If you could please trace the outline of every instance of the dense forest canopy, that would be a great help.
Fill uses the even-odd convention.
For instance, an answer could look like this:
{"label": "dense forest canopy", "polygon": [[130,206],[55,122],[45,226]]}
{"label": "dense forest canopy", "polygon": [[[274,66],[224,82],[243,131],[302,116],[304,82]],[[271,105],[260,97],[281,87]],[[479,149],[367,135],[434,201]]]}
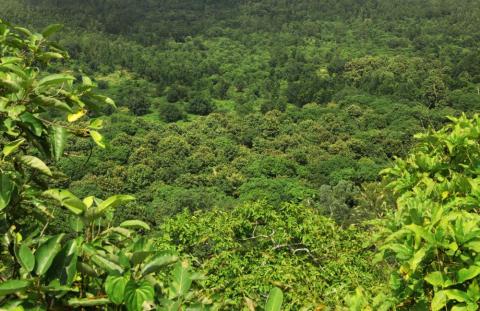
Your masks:
{"label": "dense forest canopy", "polygon": [[[159,309],[274,310],[280,299],[284,310],[386,310],[439,309],[476,310],[480,296],[476,278],[480,273],[476,259],[478,117],[473,115],[480,109],[480,8],[476,0],[242,0],[0,0],[0,142],[2,146],[0,209],[5,235],[0,278],[23,282],[12,290],[0,285],[0,304],[29,310],[37,303],[61,307],[148,309],[144,302]],[[61,245],[43,268],[36,266],[49,245]],[[63,273],[50,268],[53,262],[67,272],[57,285],[50,282]],[[37,221],[27,207],[44,208]],[[87,209],[102,210],[108,206],[108,213],[90,213]],[[188,287],[176,284],[187,274]],[[76,261],[59,261],[66,253]],[[26,260],[35,255],[34,268]]]}

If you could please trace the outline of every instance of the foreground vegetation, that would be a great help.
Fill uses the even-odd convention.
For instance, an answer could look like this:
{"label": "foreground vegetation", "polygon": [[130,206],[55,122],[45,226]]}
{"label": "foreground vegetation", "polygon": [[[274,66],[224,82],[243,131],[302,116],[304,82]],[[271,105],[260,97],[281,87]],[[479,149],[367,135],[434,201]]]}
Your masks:
{"label": "foreground vegetation", "polygon": [[[42,30],[38,32],[0,23],[0,186],[1,231],[4,235],[0,268],[0,305],[6,310],[100,309],[159,310],[333,310],[477,310],[480,297],[478,282],[478,195],[479,117],[473,114],[479,106],[480,56],[475,41],[480,34],[474,23],[480,13],[473,1],[350,2],[345,0],[332,3],[302,0],[295,3],[262,1],[243,3],[228,1],[91,1],[80,5],[75,1],[22,1],[0,0],[0,18]],[[64,31],[58,24],[46,26],[52,22],[66,23]]]}

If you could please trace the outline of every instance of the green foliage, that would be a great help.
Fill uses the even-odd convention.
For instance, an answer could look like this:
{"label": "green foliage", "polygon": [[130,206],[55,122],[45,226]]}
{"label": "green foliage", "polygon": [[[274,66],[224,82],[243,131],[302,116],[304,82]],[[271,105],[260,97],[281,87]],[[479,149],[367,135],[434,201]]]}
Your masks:
{"label": "green foliage", "polygon": [[[314,209],[303,205],[291,204],[272,205],[265,203],[248,203],[229,211],[217,209],[208,212],[200,211],[193,213],[185,212],[161,225],[158,243],[177,249],[182,253],[190,254],[206,274],[205,286],[217,294],[217,299],[228,305],[230,309],[239,309],[247,301],[262,301],[261,296],[266,296],[273,285],[282,289],[285,293],[284,302],[285,310],[312,309],[323,306],[333,307],[342,303],[344,295],[360,284],[375,286],[383,280],[382,267],[374,268],[370,265],[373,254],[368,248],[368,232],[363,228],[354,228],[342,229],[329,219],[324,217]],[[274,291],[272,299],[267,308],[273,307],[281,300],[277,291]]]}
{"label": "green foliage", "polygon": [[[178,260],[176,256],[162,252],[152,246],[151,240],[138,234],[135,229],[149,231],[150,227],[145,223],[138,220],[128,220],[115,227],[112,222],[112,216],[115,209],[135,199],[128,195],[115,195],[103,200],[90,195],[82,200],[67,190],[51,188],[61,175],[56,164],[65,153],[67,134],[83,138],[91,137],[97,145],[104,147],[103,136],[97,131],[103,127],[99,119],[80,121],[100,103],[113,104],[111,99],[94,93],[92,81],[85,75],[79,83],[69,73],[48,73],[50,58],[62,58],[67,55],[46,38],[59,28],[56,24],[48,27],[41,33],[34,33],[19,27],[13,27],[0,20],[0,112],[1,120],[0,135],[3,147],[0,161],[1,199],[0,214],[3,239],[0,292],[2,308],[8,308],[12,304],[20,310],[35,308],[35,310],[62,309],[73,307],[93,307],[103,305],[124,305],[128,311],[141,311],[148,305],[176,303],[179,308],[188,304],[193,298],[189,288],[184,288],[172,298],[167,296],[162,274],[167,266]],[[62,228],[60,234],[52,235],[48,229],[50,222],[55,220],[53,213],[60,213],[71,220],[72,231]],[[175,268],[174,273],[185,275],[187,268],[184,264]],[[51,114],[63,112],[62,118],[52,118]],[[55,200],[66,212],[53,206]],[[174,277],[172,284],[179,282]]]}
{"label": "green foliage", "polygon": [[[477,265],[478,241],[480,219],[476,209],[478,204],[477,164],[480,151],[479,138],[480,117],[476,115],[470,119],[463,115],[458,118],[450,117],[451,123],[438,131],[416,135],[421,142],[405,160],[398,159],[394,166],[382,171],[391,182],[389,186],[397,196],[397,209],[384,226],[382,231],[386,238],[381,246],[379,256],[395,263],[397,270],[391,277],[389,292],[390,298],[386,302],[389,306],[398,305],[400,309],[425,308],[428,304],[432,310],[454,309],[469,310],[477,310],[480,295],[478,280],[480,270]],[[376,307],[380,307],[380,300],[377,299]]]}

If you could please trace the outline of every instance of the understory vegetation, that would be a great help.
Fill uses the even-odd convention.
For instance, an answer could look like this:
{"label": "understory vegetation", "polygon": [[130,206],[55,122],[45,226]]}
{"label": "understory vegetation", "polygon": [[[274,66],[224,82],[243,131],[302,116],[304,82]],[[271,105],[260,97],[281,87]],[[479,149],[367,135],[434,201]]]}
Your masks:
{"label": "understory vegetation", "polygon": [[478,310],[480,297],[480,220],[479,216],[480,90],[479,6],[472,0],[383,0],[295,1],[117,0],[87,1],[65,0],[0,0],[0,229],[3,237],[0,249],[0,310],[267,310]]}

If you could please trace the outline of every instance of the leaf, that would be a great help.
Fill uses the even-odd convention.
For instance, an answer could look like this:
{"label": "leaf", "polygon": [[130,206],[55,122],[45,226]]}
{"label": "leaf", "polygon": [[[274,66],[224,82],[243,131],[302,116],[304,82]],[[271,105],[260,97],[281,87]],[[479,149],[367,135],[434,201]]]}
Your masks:
{"label": "leaf", "polygon": [[443,275],[441,272],[437,271],[430,273],[423,279],[433,286],[439,287],[443,286],[444,282]]}
{"label": "leaf", "polygon": [[143,304],[146,302],[150,302],[154,300],[154,289],[152,285],[148,281],[144,280],[138,282],[138,283],[131,279],[125,286],[125,303],[128,311],[143,311]]}
{"label": "leaf", "polygon": [[80,298],[82,299],[77,298],[73,298],[69,300],[68,301],[68,305],[74,307],[84,307],[93,306],[106,305],[110,304],[110,300],[106,298]]}
{"label": "leaf", "polygon": [[55,257],[60,251],[62,247],[60,243],[64,236],[64,234],[60,234],[51,238],[44,243],[39,247],[35,253],[36,264],[35,273],[39,276],[45,274],[52,264]]}
{"label": "leaf", "polygon": [[60,126],[52,126],[50,129],[50,139],[53,158],[57,161],[63,156],[63,153],[66,145],[67,137],[67,132],[65,128]]}
{"label": "leaf", "polygon": [[155,257],[143,267],[142,271],[142,275],[144,276],[149,274],[152,273],[158,272],[161,268],[165,266],[173,263],[177,261],[178,261],[178,256],[174,255],[160,255]]}
{"label": "leaf", "polygon": [[188,292],[191,286],[192,281],[189,275],[188,266],[188,262],[178,262],[175,267],[172,273],[172,281],[169,288],[169,298],[171,299],[183,296]]}
{"label": "leaf", "polygon": [[33,156],[25,155],[20,158],[20,162],[32,168],[37,170],[46,175],[51,176],[52,176],[52,173],[48,166],[41,160],[38,158]]}
{"label": "leaf", "polygon": [[83,117],[86,113],[87,111],[85,109],[81,109],[75,113],[69,114],[68,114],[67,118],[68,122],[72,123],[78,120]]}
{"label": "leaf", "polygon": [[61,285],[71,285],[74,279],[77,270],[78,250],[77,240],[71,239],[73,240],[68,241],[57,256],[55,258],[52,265],[51,269],[49,269],[47,276],[49,280],[58,280]]}
{"label": "leaf", "polygon": [[38,83],[38,88],[43,88],[54,85],[59,85],[70,81],[74,81],[75,79],[73,76],[65,74],[51,74],[41,79]]}
{"label": "leaf", "polygon": [[283,293],[280,288],[274,287],[270,292],[267,301],[265,309],[265,311],[280,311],[283,301]]}
{"label": "leaf", "polygon": [[103,136],[97,131],[93,130],[90,130],[90,135],[94,141],[99,147],[103,148],[107,147],[105,145]]}
{"label": "leaf", "polygon": [[15,189],[15,185],[14,183],[9,176],[1,172],[0,177],[0,211],[7,207],[10,202],[13,192]]}
{"label": "leaf", "polygon": [[124,276],[113,276],[111,275],[107,277],[105,284],[105,290],[109,298],[114,304],[119,305],[123,303],[124,297],[125,288],[128,281]]}
{"label": "leaf", "polygon": [[3,147],[3,151],[2,152],[5,158],[6,157],[15,152],[25,141],[26,140],[22,138],[8,143]]}
{"label": "leaf", "polygon": [[117,195],[110,197],[102,202],[96,207],[88,210],[91,211],[93,217],[97,217],[101,215],[107,211],[107,210],[116,208],[121,205],[125,203],[136,199],[132,196],[128,195]]}
{"label": "leaf", "polygon": [[462,283],[466,281],[474,278],[480,274],[480,267],[476,265],[473,265],[468,268],[464,268],[459,270],[457,273],[457,281],[460,283]]}
{"label": "leaf", "polygon": [[431,307],[432,311],[437,311],[442,309],[445,308],[447,301],[447,296],[445,292],[446,291],[441,290],[443,291],[436,292],[431,302]]}
{"label": "leaf", "polygon": [[52,24],[44,28],[41,32],[42,36],[46,38],[48,38],[49,37],[63,28],[63,25],[61,24]]}
{"label": "leaf", "polygon": [[44,127],[42,122],[32,114],[28,112],[25,112],[20,115],[20,120],[24,123],[26,124],[29,129],[35,136],[40,137],[42,134]]}
{"label": "leaf", "polygon": [[27,280],[8,280],[8,281],[0,283],[0,296],[3,296],[17,292],[23,291],[29,287],[31,283]]}
{"label": "leaf", "polygon": [[25,244],[21,244],[19,248],[18,253],[18,259],[20,263],[25,270],[29,272],[33,271],[33,270],[35,266],[35,258],[31,250]]}
{"label": "leaf", "polygon": [[35,102],[39,102],[39,104],[48,106],[52,106],[58,109],[60,109],[66,112],[71,113],[73,112],[71,107],[65,102],[56,98],[43,95],[38,95],[34,100]]}
{"label": "leaf", "polygon": [[91,261],[99,267],[108,272],[111,274],[122,274],[125,270],[120,266],[114,262],[102,256],[98,255],[94,255],[91,257]]}
{"label": "leaf", "polygon": [[85,204],[77,197],[67,190],[52,189],[44,192],[43,195],[54,199],[60,202],[61,205],[65,207],[69,210],[76,215],[81,215],[86,209]]}
{"label": "leaf", "polygon": [[150,230],[150,226],[146,223],[142,221],[138,220],[129,220],[122,222],[120,225],[120,227],[129,228],[142,228],[146,230]]}

